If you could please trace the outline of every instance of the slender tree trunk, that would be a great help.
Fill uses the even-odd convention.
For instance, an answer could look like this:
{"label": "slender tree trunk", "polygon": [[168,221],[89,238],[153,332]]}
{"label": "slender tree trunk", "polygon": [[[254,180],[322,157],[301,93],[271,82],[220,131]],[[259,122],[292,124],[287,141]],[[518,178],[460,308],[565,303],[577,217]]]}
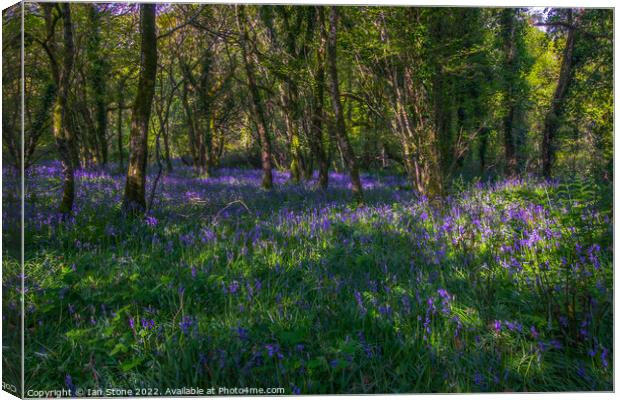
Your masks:
{"label": "slender tree trunk", "polygon": [[[167,172],[172,172],[173,168],[171,161],[170,148],[169,143],[168,120],[168,110],[166,114],[165,122],[162,128],[162,133],[164,144],[164,155],[166,164],[166,168]],[[168,109],[169,111],[169,106]]]}
{"label": "slender tree trunk", "polygon": [[152,101],[154,93],[157,64],[157,46],[155,17],[156,13],[156,4],[141,3],[140,8],[141,42],[141,61],[138,88],[133,108],[131,125],[128,169],[123,204],[123,209],[131,213],[142,213],[146,207],[145,191],[148,148],[148,130]]}
{"label": "slender tree trunk", "polygon": [[[159,130],[160,136],[163,136],[164,140],[164,156],[166,164],[166,171],[168,172],[172,171],[172,166],[170,158],[168,139],[168,129],[169,113],[171,101],[165,105],[165,111],[156,109],[158,121],[159,121]],[[165,101],[163,97],[161,101]]]}
{"label": "slender tree trunk", "polygon": [[215,166],[219,166],[221,158],[223,154],[224,148],[224,142],[225,138],[223,132],[219,132],[216,129],[216,125],[215,121],[216,119],[215,115],[212,115],[212,127],[214,135],[214,146],[213,151],[214,153],[212,158]]}
{"label": "slender tree trunk", "polygon": [[272,186],[271,148],[269,126],[266,117],[260,92],[256,83],[254,62],[253,57],[249,52],[248,46],[249,42],[249,36],[247,30],[247,22],[244,13],[244,5],[236,5],[236,15],[238,27],[240,34],[240,44],[251,96],[251,108],[260,141],[261,149],[261,158],[263,173],[262,186],[269,190]]}
{"label": "slender tree trunk", "polygon": [[[552,99],[551,106],[545,118],[542,145],[542,173],[545,178],[550,178],[555,155],[555,137],[557,132],[566,94],[568,90],[571,80],[573,65],[573,54],[575,38],[575,29],[571,27],[568,30],[562,61],[558,83]],[[572,26],[572,15],[569,10],[569,26]]]}
{"label": "slender tree trunk", "polygon": [[[318,181],[320,189],[327,189],[328,185],[328,170],[329,166],[323,144],[323,121],[325,116],[323,108],[324,104],[325,75],[324,71],[325,55],[325,35],[321,33],[316,53],[317,58],[316,81],[316,85],[314,91],[314,96],[313,111],[311,125],[311,142],[313,149],[314,157],[317,159],[319,168],[319,177]],[[318,23],[322,27],[325,25],[323,7],[317,6]],[[321,32],[325,32],[322,28]]]}
{"label": "slender tree trunk", "polygon": [[121,80],[119,84],[118,91],[117,104],[118,108],[117,113],[117,141],[119,157],[119,166],[120,170],[124,170],[123,151],[123,141],[122,124],[124,100],[123,96],[124,90],[124,80]]}
{"label": "slender tree trunk", "polygon": [[[288,127],[290,138],[290,151],[291,161],[290,168],[292,180],[297,184],[301,179],[301,170],[303,162],[301,154],[301,145],[299,133],[300,128],[299,119],[298,88],[296,83],[290,75],[287,75],[286,82],[286,90],[284,94],[284,102],[285,110],[288,114]],[[298,55],[296,51],[295,38],[293,31],[289,25],[288,17],[288,13],[283,13],[283,20],[287,34],[287,49],[289,60],[296,58]]]}
{"label": "slender tree trunk", "polygon": [[[288,156],[289,162],[290,180],[297,184],[301,179],[303,164],[300,139],[299,135],[300,129],[300,121],[297,84],[290,74],[288,74],[282,78],[282,83],[277,84],[280,97],[280,102],[283,114],[289,150]],[[283,35],[285,40],[285,49],[280,55],[279,51],[279,43],[276,31],[273,24],[273,17],[263,18],[269,33],[271,48],[274,54],[279,54],[281,57],[285,66],[290,67],[291,63],[298,59],[299,55],[296,49],[295,31],[289,26],[289,11],[285,8],[276,8],[281,18]]]}
{"label": "slender tree trunk", "polygon": [[88,83],[92,87],[95,106],[95,142],[98,146],[97,152],[98,156],[98,160],[101,165],[106,165],[108,158],[108,145],[106,136],[107,126],[106,82],[107,69],[105,63],[105,58],[101,58],[101,36],[100,32],[101,18],[96,6],[91,3],[88,12],[88,18],[89,28],[91,29],[86,49],[87,57],[91,66],[88,77]]}
{"label": "slender tree trunk", "polygon": [[486,158],[488,145],[489,135],[489,128],[482,128],[480,133],[478,149],[478,153],[480,164],[480,173],[483,177],[486,172]]}
{"label": "slender tree trunk", "polygon": [[514,127],[516,100],[515,98],[516,94],[513,88],[516,78],[518,80],[516,66],[516,28],[515,23],[516,13],[515,9],[506,8],[502,12],[502,25],[504,40],[504,55],[505,59],[504,64],[504,73],[506,81],[505,94],[505,104],[507,112],[503,122],[506,172],[508,176],[513,176],[516,172],[517,161],[516,154],[514,132]]}
{"label": "slender tree trunk", "polygon": [[[72,123],[76,131],[81,127],[84,134],[82,135],[83,151],[81,155],[84,161],[81,163],[85,166],[92,166],[100,163],[101,159],[99,141],[97,135],[97,129],[92,117],[91,111],[87,105],[89,103],[89,99],[84,94],[84,98],[75,102],[72,107],[74,112],[71,124]],[[75,165],[79,165],[79,156],[76,154]],[[75,116],[79,116],[83,122],[81,125],[76,122],[80,121]]]}
{"label": "slender tree trunk", "polygon": [[103,102],[99,102],[97,105],[97,132],[98,140],[100,147],[101,161],[101,165],[106,165],[108,160],[108,145],[106,136],[107,126],[107,105]]}
{"label": "slender tree trunk", "polygon": [[298,125],[296,121],[296,113],[293,108],[297,107],[292,99],[291,80],[287,79],[286,89],[281,85],[279,89],[281,101],[284,109],[284,119],[287,132],[287,137],[289,142],[290,160],[290,179],[297,184],[301,179],[300,158],[300,142],[298,130]]}
{"label": "slender tree trunk", "polygon": [[193,113],[193,112],[188,100],[188,91],[189,91],[187,82],[183,83],[182,102],[184,108],[187,119],[188,130],[188,134],[190,153],[192,157],[192,161],[194,166],[195,167],[199,165],[199,158],[197,150],[198,145],[197,143]]}
{"label": "slender tree trunk", "polygon": [[206,49],[203,53],[202,58],[202,70],[200,75],[197,89],[199,97],[200,125],[201,134],[200,135],[200,159],[202,172],[205,176],[209,176],[213,162],[211,158],[213,143],[213,137],[211,127],[211,114],[212,102],[210,92],[210,77],[212,61],[213,56],[210,50]]}
{"label": "slender tree trunk", "polygon": [[70,130],[70,126],[68,120],[69,113],[67,109],[67,100],[70,83],[71,72],[73,68],[74,46],[72,31],[73,28],[72,23],[70,5],[64,2],[62,6],[63,12],[63,23],[64,51],[63,70],[59,93],[59,104],[62,123],[63,138],[59,143],[59,149],[61,149],[61,153],[65,153],[61,158],[63,162],[64,185],[63,190],[63,196],[60,208],[61,213],[70,213],[73,206],[75,192],[74,173],[74,158],[71,153],[74,148],[74,135]]}
{"label": "slender tree trunk", "polygon": [[327,34],[327,64],[329,79],[329,85],[332,99],[332,103],[335,119],[335,132],[342,155],[346,163],[351,179],[352,191],[358,200],[363,200],[363,193],[356,159],[353,150],[346,132],[345,124],[339,89],[337,66],[337,54],[336,50],[337,40],[337,35],[338,13],[336,6],[331,6],[329,20],[329,30]]}
{"label": "slender tree trunk", "polygon": [[514,128],[513,124],[515,111],[513,106],[509,106],[508,113],[504,118],[503,124],[504,136],[504,140],[506,168],[506,174],[509,176],[515,176],[517,162],[516,157],[515,144],[513,132]]}
{"label": "slender tree trunk", "polygon": [[67,101],[74,58],[74,44],[73,40],[71,12],[69,3],[64,3],[60,5],[63,23],[63,33],[64,53],[61,68],[57,61],[58,55],[54,38],[54,26],[52,20],[54,4],[45,4],[44,7],[46,27],[49,40],[48,46],[53,80],[56,87],[56,96],[52,110],[52,128],[61,163],[63,178],[63,193],[59,209],[60,213],[66,215],[72,212],[75,193],[75,182],[74,177],[75,161],[74,136],[69,119],[70,115],[67,105]]}

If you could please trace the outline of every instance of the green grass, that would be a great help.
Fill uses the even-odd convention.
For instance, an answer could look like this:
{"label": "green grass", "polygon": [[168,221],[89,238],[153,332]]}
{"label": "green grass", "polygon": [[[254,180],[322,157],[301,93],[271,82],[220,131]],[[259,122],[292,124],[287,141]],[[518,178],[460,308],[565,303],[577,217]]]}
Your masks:
{"label": "green grass", "polygon": [[[46,226],[29,232],[27,245],[26,390],[64,387],[67,374],[78,389],[155,387],[161,390],[186,386],[215,387],[284,387],[288,393],[298,388],[301,393],[365,393],[612,390],[612,270],[610,209],[601,208],[606,195],[600,189],[576,195],[576,188],[522,182],[481,189],[470,188],[436,209],[424,201],[408,201],[353,207],[344,202],[323,208],[241,214],[227,218],[167,218],[161,214],[156,226],[126,219],[109,204],[93,213],[83,209],[73,226]],[[502,248],[548,227],[557,234],[506,255]],[[530,218],[501,220],[511,211],[530,212],[536,204],[542,208]],[[585,253],[593,243],[600,245],[597,269]],[[512,257],[522,266],[520,272],[501,265]],[[584,269],[572,273],[566,265],[579,261]],[[205,228],[214,235],[204,242],[199,237]],[[142,318],[155,324],[152,328],[142,328]],[[520,324],[522,329],[508,329],[506,322]],[[37,201],[51,205],[52,194]],[[585,320],[587,335],[578,332]],[[191,245],[184,235],[196,235]],[[502,330],[495,329],[495,321],[501,321]],[[105,234],[114,226],[115,236]],[[577,242],[584,250],[577,254]]]}

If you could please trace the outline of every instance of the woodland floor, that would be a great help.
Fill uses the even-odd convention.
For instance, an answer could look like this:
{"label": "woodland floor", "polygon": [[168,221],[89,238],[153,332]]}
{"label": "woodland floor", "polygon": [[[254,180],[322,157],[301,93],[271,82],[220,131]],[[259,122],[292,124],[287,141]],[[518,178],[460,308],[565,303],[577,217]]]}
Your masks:
{"label": "woodland floor", "polygon": [[[365,204],[352,203],[346,174],[331,173],[328,191],[316,189],[314,183],[290,184],[286,173],[276,173],[273,191],[260,189],[260,170],[218,169],[211,178],[197,178],[189,168],[180,166],[160,180],[151,213],[144,219],[127,219],[119,210],[125,176],[107,171],[79,171],[75,215],[71,221],[59,221],[56,209],[61,184],[58,164],[38,167],[28,175],[26,207],[26,390],[35,389],[157,388],[159,393],[184,386],[285,388],[286,393],[357,393],[612,390],[612,194],[590,182],[550,183],[529,179],[465,185],[440,204],[413,195],[402,177],[363,174]],[[18,268],[5,256],[3,286],[14,296],[5,297],[5,339],[16,335]]]}

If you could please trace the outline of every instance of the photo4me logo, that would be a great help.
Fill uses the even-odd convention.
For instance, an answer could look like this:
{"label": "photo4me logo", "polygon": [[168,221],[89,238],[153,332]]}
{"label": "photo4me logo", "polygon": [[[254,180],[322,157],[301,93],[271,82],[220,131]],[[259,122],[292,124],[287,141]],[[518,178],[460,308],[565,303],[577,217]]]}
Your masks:
{"label": "photo4me logo", "polygon": [[211,387],[207,388],[187,387],[183,387],[181,388],[167,388],[162,395],[167,396],[182,396],[195,395],[199,396],[204,395],[271,395],[286,394],[285,388],[281,387],[267,388],[259,387],[261,388],[253,387],[217,387],[219,388]]}
{"label": "photo4me logo", "polygon": [[285,394],[285,389],[282,387],[271,388],[241,387],[219,387],[217,394],[220,395],[272,395]]}

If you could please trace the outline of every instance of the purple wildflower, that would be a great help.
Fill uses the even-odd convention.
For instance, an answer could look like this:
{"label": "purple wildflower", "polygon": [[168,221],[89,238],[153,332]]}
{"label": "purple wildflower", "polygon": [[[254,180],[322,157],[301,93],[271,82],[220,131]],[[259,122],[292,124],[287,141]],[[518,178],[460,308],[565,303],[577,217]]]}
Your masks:
{"label": "purple wildflower", "polygon": [[155,325],[154,320],[152,319],[146,320],[148,319],[143,318],[142,317],[141,322],[143,329],[148,329],[146,330],[153,329],[154,329]]}
{"label": "purple wildflower", "polygon": [[240,327],[239,326],[236,330],[237,335],[239,338],[239,339],[244,341],[249,339],[249,332],[247,329]]}
{"label": "purple wildflower", "polygon": [[410,314],[411,310],[411,303],[409,297],[410,296],[404,295],[403,296],[401,299],[401,301],[403,305],[403,309],[405,313],[406,314]]}
{"label": "purple wildflower", "polygon": [[229,286],[228,288],[228,292],[231,294],[235,294],[239,289],[240,287],[240,285],[238,281],[234,280]]}
{"label": "purple wildflower", "polygon": [[356,290],[355,295],[356,301],[361,314],[364,315],[365,315],[367,311],[365,307],[364,306],[362,296],[360,292]]}
{"label": "purple wildflower", "polygon": [[380,314],[385,315],[390,315],[392,310],[390,305],[388,304],[384,305],[386,306],[379,306],[378,310]]}
{"label": "purple wildflower", "polygon": [[607,358],[608,353],[608,349],[602,346],[601,347],[602,349],[600,357],[601,357],[601,361],[603,368],[607,369],[609,364]]}
{"label": "purple wildflower", "polygon": [[264,346],[267,351],[269,357],[274,358],[272,357],[276,357],[279,359],[283,359],[284,357],[282,353],[280,351],[280,346],[277,344],[268,344]]}
{"label": "purple wildflower", "polygon": [[73,397],[76,397],[76,388],[72,381],[72,379],[71,375],[67,374],[65,377],[65,383],[69,389],[70,392]]}
{"label": "purple wildflower", "polygon": [[188,335],[192,332],[196,333],[195,332],[196,326],[196,321],[194,317],[188,316],[184,316],[179,324],[180,327],[184,335]]}

